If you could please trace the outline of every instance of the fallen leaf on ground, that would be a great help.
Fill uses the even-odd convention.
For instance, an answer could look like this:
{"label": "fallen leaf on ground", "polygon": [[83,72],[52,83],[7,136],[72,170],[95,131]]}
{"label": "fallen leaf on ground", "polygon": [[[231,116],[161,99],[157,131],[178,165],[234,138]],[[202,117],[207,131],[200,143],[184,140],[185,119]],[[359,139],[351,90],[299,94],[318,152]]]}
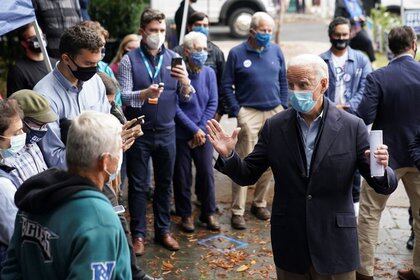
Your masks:
{"label": "fallen leaf on ground", "polygon": [[246,265],[242,265],[235,271],[240,272],[242,272],[247,270],[248,269],[250,268]]}

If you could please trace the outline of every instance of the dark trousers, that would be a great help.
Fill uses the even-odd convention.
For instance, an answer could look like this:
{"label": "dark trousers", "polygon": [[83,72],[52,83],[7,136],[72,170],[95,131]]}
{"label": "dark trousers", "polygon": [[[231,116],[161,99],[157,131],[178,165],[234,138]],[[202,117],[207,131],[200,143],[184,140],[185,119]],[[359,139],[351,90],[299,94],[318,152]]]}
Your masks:
{"label": "dark trousers", "polygon": [[355,203],[359,202],[360,198],[361,182],[361,176],[359,170],[356,170],[355,175],[354,173],[353,183],[353,187],[352,191],[353,201]]}
{"label": "dark trousers", "polygon": [[351,39],[350,43],[350,47],[357,50],[360,50],[366,53],[370,60],[372,62],[376,60],[372,42],[367,33],[366,30],[362,29],[361,31],[357,33],[355,37]]}
{"label": "dark trousers", "polygon": [[133,145],[127,152],[127,173],[129,181],[128,197],[131,220],[130,226],[133,237],[138,237],[145,238],[147,221],[146,219],[147,197],[149,189],[148,174],[149,160],[152,158],[154,170],[155,182],[155,189],[153,199],[154,225],[155,233],[155,237],[158,238],[162,235],[170,232],[170,212],[171,184],[175,159],[176,150],[175,137],[175,128],[161,131],[144,131],[144,135],[138,138]]}
{"label": "dark trousers", "polygon": [[214,172],[212,161],[213,153],[213,148],[210,142],[208,140],[204,145],[191,149],[185,139],[177,139],[176,142],[177,153],[173,181],[174,193],[176,212],[178,216],[185,217],[191,216],[192,212],[191,199],[192,175],[192,161],[193,159],[196,169],[195,186],[198,199],[201,203],[201,217],[204,218],[215,213],[216,211],[215,193]]}

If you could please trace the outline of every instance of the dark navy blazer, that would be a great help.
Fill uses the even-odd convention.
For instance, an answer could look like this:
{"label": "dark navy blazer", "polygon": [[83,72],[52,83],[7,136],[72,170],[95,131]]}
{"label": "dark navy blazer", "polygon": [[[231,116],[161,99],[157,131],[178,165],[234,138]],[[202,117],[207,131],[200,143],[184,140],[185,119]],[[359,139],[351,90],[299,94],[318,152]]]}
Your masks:
{"label": "dark navy blazer", "polygon": [[338,109],[325,98],[324,110],[321,127],[315,146],[309,174],[307,175],[301,139],[297,125],[297,112],[292,109],[285,110],[268,120],[261,130],[258,142],[253,151],[243,160],[235,153],[231,159],[219,158],[215,167],[240,185],[253,185],[270,166],[275,180],[275,190],[272,208],[271,229],[272,247],[276,266],[290,272],[302,274],[306,273],[312,264],[317,272],[323,274],[337,274],[356,270],[359,265],[359,254],[355,214],[352,197],[352,183],[355,170],[359,169],[361,174],[375,190],[379,194],[391,194],[397,188],[397,180],[391,168],[386,169],[386,176],[377,179],[370,176],[369,160],[363,154],[369,147],[367,128],[361,119]]}
{"label": "dark navy blazer", "polygon": [[390,160],[390,166],[394,169],[406,167],[413,167],[414,163],[410,156],[408,149],[409,145],[414,139],[416,132],[420,130],[420,63],[416,61],[410,56],[402,56],[392,61],[388,66],[378,69],[367,76],[364,95],[360,104],[357,110],[357,115],[363,119],[366,124],[373,124],[372,130],[383,130],[383,141],[389,146]]}

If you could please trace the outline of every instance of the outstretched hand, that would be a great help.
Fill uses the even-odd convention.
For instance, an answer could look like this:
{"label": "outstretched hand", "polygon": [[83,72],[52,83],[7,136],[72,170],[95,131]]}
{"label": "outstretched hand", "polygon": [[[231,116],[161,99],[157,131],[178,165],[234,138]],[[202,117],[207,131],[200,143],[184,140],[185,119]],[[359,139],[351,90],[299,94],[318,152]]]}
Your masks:
{"label": "outstretched hand", "polygon": [[208,133],[207,137],[215,149],[220,155],[224,157],[228,157],[233,151],[238,140],[238,135],[241,128],[236,128],[233,132],[231,136],[230,136],[224,132],[220,125],[216,120],[212,119],[207,122],[207,129]]}

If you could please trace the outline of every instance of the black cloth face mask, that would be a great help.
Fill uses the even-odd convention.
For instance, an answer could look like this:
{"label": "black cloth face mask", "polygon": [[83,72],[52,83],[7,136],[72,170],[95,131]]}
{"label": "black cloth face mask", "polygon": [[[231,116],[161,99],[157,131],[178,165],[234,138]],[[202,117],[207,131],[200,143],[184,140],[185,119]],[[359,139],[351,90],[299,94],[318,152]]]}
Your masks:
{"label": "black cloth face mask", "polygon": [[82,67],[75,63],[75,62],[69,55],[70,60],[76,65],[77,69],[78,70],[72,70],[69,65],[67,65],[70,70],[75,78],[82,81],[87,81],[91,79],[97,72],[97,66],[89,67]]}
{"label": "black cloth face mask", "polygon": [[330,41],[333,47],[338,50],[343,50],[348,47],[350,40],[348,39],[336,39],[330,38]]}
{"label": "black cloth face mask", "polygon": [[[42,51],[40,44],[37,37],[35,36],[28,38],[26,41],[28,45],[28,47],[32,52],[37,53],[41,53]],[[45,47],[46,45],[46,41],[44,41]]]}

